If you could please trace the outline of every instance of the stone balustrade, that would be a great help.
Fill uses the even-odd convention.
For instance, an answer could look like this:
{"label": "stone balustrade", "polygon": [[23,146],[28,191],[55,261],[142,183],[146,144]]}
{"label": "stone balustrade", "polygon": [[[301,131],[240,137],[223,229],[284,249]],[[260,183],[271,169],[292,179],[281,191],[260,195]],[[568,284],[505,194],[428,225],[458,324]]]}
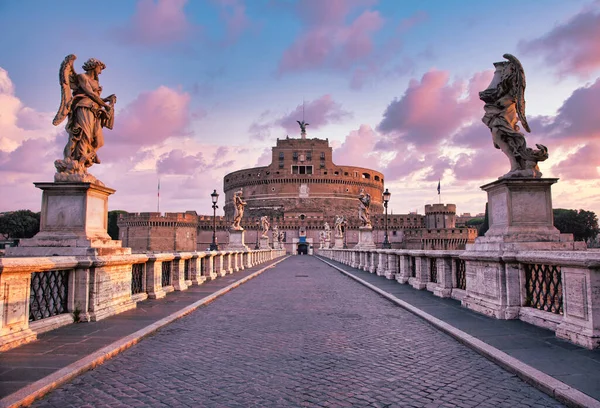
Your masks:
{"label": "stone balustrade", "polygon": [[462,306],[498,319],[519,319],[554,331],[556,336],[590,349],[600,347],[600,251],[543,251],[497,252],[371,249],[319,249],[318,254],[326,258],[406,284],[420,290],[425,289],[440,297],[451,297],[461,301]]}
{"label": "stone balustrade", "polygon": [[96,321],[136,307],[137,302],[150,298],[163,298],[168,292],[185,290],[192,285],[199,285],[206,281],[252,267],[285,255],[285,250],[270,250],[266,250],[151,253],[109,256],[71,257],[64,256],[0,258],[0,352],[36,339],[38,334],[77,321]]}

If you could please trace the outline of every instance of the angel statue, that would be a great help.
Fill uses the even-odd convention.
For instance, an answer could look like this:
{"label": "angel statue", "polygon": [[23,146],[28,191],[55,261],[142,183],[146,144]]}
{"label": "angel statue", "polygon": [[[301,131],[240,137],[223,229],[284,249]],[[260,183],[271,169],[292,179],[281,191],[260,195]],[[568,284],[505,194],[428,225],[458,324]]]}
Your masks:
{"label": "angel statue", "polygon": [[365,193],[364,189],[361,188],[358,199],[360,203],[359,206],[359,218],[362,223],[362,227],[372,228],[372,225],[370,221],[370,213],[369,209],[370,205],[371,197],[369,193]]}
{"label": "angel statue", "polygon": [[303,120],[301,121],[297,121],[298,125],[299,124],[301,131],[301,135],[306,135],[306,126],[309,126],[309,123],[307,123]]}
{"label": "angel statue", "polygon": [[335,223],[334,222],[335,237],[338,238],[343,238],[343,228],[345,227],[346,223],[344,216],[336,216]]}
{"label": "angel statue", "polygon": [[241,190],[234,192],[233,197],[233,203],[235,211],[233,223],[231,227],[232,230],[236,230],[241,231],[243,229],[240,224],[244,212],[244,208],[247,204],[242,198],[243,191]]}
{"label": "angel statue", "polygon": [[480,99],[485,102],[484,110],[485,114],[481,120],[491,129],[493,145],[502,151],[508,158],[511,166],[510,171],[499,178],[522,178],[529,177],[538,178],[542,176],[537,163],[548,159],[548,150],[544,145],[536,144],[537,150],[527,147],[524,135],[517,124],[519,120],[526,132],[531,132],[525,116],[525,103],[524,94],[526,83],[523,67],[517,58],[510,54],[504,54],[503,56],[507,61],[493,63],[496,69],[492,80],[487,89],[479,93]]}
{"label": "angel statue", "polygon": [[325,221],[324,226],[325,240],[328,241],[332,240],[331,239],[331,229],[327,221],[326,223]]}
{"label": "angel statue", "polygon": [[76,57],[73,53],[65,58],[60,67],[59,74],[59,82],[61,86],[61,103],[57,113],[52,123],[57,126],[67,118],[67,123],[65,128],[69,138],[64,150],[64,160],[55,160],[55,166],[58,172],[55,177],[55,181],[68,181],[99,182],[93,176],[87,173],[87,169],[95,163],[101,163],[96,151],[104,145],[102,128],[112,129],[114,122],[114,107],[117,97],[113,94],[105,98],[101,98],[102,88],[99,83],[99,76],[106,67],[104,63],[94,58],[88,59],[82,66],[85,72],[77,75],[73,65]]}
{"label": "angel statue", "polygon": [[260,219],[260,223],[262,231],[262,237],[268,237],[268,235],[267,235],[270,225],[268,218],[268,216],[262,216]]}

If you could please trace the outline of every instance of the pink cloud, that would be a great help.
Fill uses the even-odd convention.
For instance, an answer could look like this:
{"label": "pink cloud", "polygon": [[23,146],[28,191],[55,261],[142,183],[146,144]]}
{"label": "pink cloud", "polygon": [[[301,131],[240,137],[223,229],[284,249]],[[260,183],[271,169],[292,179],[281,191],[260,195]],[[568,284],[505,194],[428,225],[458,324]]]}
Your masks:
{"label": "pink cloud", "polygon": [[183,9],[188,0],[139,0],[136,6],[136,10],[129,23],[127,23],[126,27],[118,29],[116,34],[118,40],[127,43],[141,45],[162,45],[180,42],[186,39],[193,32],[194,27],[188,20]]}
{"label": "pink cloud", "polygon": [[273,127],[281,127],[291,134],[295,135],[299,134],[300,130],[297,121],[304,117],[309,126],[307,128],[307,134],[312,129],[317,129],[328,124],[341,122],[343,120],[352,116],[350,112],[344,110],[341,104],[332,99],[332,95],[324,95],[319,98],[299,105],[289,113],[270,121],[264,121],[270,114],[273,115],[270,111],[263,112],[258,120],[250,125],[249,129],[252,139],[263,140],[270,136],[270,132]]}
{"label": "pink cloud", "polygon": [[369,125],[361,124],[358,130],[351,131],[346,137],[342,145],[333,151],[334,162],[340,164],[352,165],[368,167],[373,165],[373,158],[367,155],[372,152],[375,144],[379,138],[379,136]]}
{"label": "pink cloud", "polygon": [[278,70],[280,74],[288,72],[319,68],[347,68],[371,55],[373,50],[372,36],[383,27],[383,19],[377,11],[365,10],[349,23],[346,23],[347,15],[358,6],[369,5],[373,2],[333,0],[331,1],[303,1],[298,4],[298,13],[307,26],[296,40],[284,53],[280,61]]}
{"label": "pink cloud", "polygon": [[597,140],[593,142],[590,142],[583,146],[573,153],[567,155],[565,159],[561,161],[556,165],[552,167],[552,170],[560,176],[566,179],[581,180],[594,180],[600,178],[600,173],[598,169],[600,166],[600,144]]}
{"label": "pink cloud", "polygon": [[182,175],[189,174],[202,169],[206,166],[202,153],[200,152],[194,155],[186,155],[185,152],[179,149],[174,149],[168,153],[161,155],[156,164],[158,174],[177,174]]}
{"label": "pink cloud", "polygon": [[557,26],[541,37],[520,43],[519,47],[522,53],[532,53],[542,56],[548,66],[555,67],[561,76],[573,74],[583,77],[588,77],[595,71],[600,68],[600,10],[596,7],[589,7],[566,22]]}
{"label": "pink cloud", "polygon": [[420,81],[411,80],[408,88],[402,97],[391,102],[384,113],[384,118],[376,129],[385,134],[389,134],[394,137],[397,144],[411,144],[423,149],[435,148],[440,141],[449,139],[457,130],[481,116],[482,105],[478,97],[478,92],[486,87],[491,79],[492,73],[487,71],[475,74],[468,83],[459,80],[449,83],[449,72],[432,70],[424,75]]}
{"label": "pink cloud", "polygon": [[510,166],[506,157],[501,151],[490,146],[487,148],[481,149],[474,153],[470,154],[461,153],[458,157],[453,166],[453,171],[457,180],[463,180],[467,181],[474,180],[492,179],[496,178],[510,170]]}

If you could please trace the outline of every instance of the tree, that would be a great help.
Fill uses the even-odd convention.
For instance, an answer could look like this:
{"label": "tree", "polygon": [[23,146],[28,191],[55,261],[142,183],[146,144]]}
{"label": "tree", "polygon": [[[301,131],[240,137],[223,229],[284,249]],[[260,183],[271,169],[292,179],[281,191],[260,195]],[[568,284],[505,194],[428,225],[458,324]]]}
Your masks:
{"label": "tree", "polygon": [[476,217],[469,220],[465,223],[466,226],[475,228],[479,228],[484,222],[484,217]]}
{"label": "tree", "polygon": [[488,231],[489,227],[488,205],[488,204],[486,201],[485,211],[485,215],[484,218],[483,223],[479,228],[478,232],[478,236],[484,236],[487,231]]}
{"label": "tree", "polygon": [[562,233],[571,233],[576,241],[592,241],[600,233],[600,229],[598,223],[598,219],[596,215],[593,211],[566,209],[554,209],[553,211],[555,227]]}
{"label": "tree", "polygon": [[113,240],[119,240],[119,229],[117,223],[118,218],[122,214],[129,214],[125,211],[121,210],[114,210],[108,212],[108,226],[107,231],[110,236]]}
{"label": "tree", "polygon": [[0,234],[6,235],[9,239],[30,238],[39,232],[40,224],[40,213],[35,213],[29,210],[17,210],[19,211],[9,212],[0,215]]}

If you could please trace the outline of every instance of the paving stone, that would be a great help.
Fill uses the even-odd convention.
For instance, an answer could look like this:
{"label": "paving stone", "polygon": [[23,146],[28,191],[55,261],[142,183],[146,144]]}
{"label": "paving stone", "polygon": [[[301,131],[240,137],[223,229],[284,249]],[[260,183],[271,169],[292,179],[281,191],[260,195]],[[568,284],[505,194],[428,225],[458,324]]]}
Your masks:
{"label": "paving stone", "polygon": [[[208,305],[175,322],[121,354],[52,393],[33,405],[38,407],[99,405],[204,406],[210,407],[355,406],[387,407],[488,406],[513,406],[558,407],[562,405],[433,327],[312,257],[291,257],[279,265]],[[296,278],[300,272],[308,277]]]}

